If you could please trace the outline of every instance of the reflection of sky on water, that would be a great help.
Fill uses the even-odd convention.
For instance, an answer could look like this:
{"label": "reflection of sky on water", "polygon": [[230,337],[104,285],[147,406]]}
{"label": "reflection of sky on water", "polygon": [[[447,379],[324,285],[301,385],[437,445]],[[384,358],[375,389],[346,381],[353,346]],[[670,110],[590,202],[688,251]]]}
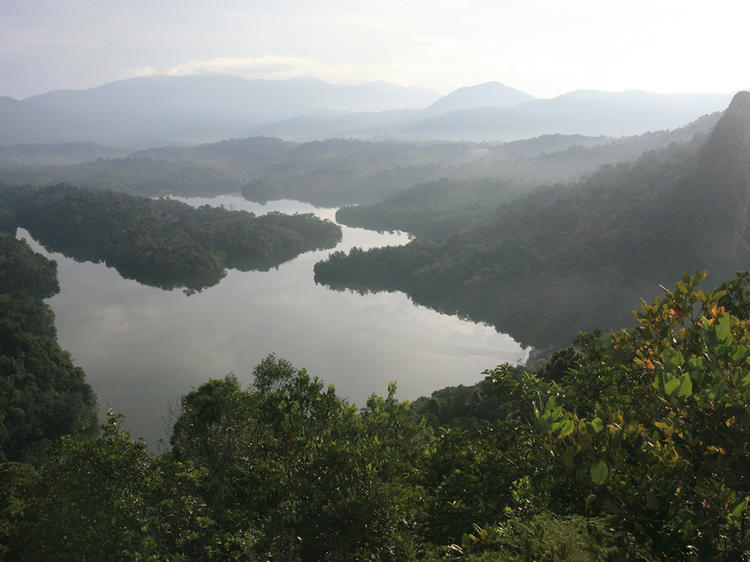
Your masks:
{"label": "reflection of sky on water", "polygon": [[[271,351],[336,387],[338,393],[362,406],[371,393],[383,394],[389,381],[397,380],[400,398],[412,399],[448,385],[471,384],[481,379],[481,371],[502,362],[522,360],[527,354],[515,341],[491,328],[444,315],[414,304],[402,293],[359,294],[329,290],[313,283],[312,266],[333,250],[306,253],[268,272],[240,272],[232,269],[219,284],[188,297],[180,290],[164,291],[121,278],[116,271],[101,264],[79,263],[55,253],[62,292],[48,301],[55,311],[60,343],[86,372],[102,406],[108,405],[125,414],[128,427],[152,443],[168,434],[164,420],[170,404],[175,405],[181,395],[210,378],[234,372],[245,386],[251,382],[251,369]],[[409,240],[404,233],[383,233],[343,227],[344,239],[337,249],[403,244]],[[232,208],[250,210],[258,214],[272,210],[288,212],[312,212],[315,208],[305,203],[282,201],[259,205],[235,196],[224,196],[212,201]],[[324,209],[318,214],[332,219],[336,209]],[[196,199],[191,204],[204,204],[211,200]],[[30,239],[29,234],[19,229],[19,235]]]}

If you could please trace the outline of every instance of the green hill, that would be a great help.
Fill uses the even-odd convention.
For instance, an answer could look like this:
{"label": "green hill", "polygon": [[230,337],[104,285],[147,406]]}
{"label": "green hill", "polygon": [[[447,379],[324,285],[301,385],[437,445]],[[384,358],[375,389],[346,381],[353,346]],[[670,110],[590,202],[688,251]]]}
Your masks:
{"label": "green hill", "polygon": [[566,341],[581,330],[621,328],[633,323],[627,312],[637,307],[641,298],[685,272],[708,268],[712,281],[730,276],[734,271],[746,268],[749,257],[747,227],[750,115],[747,93],[738,93],[706,142],[696,141],[645,154],[637,162],[608,167],[574,186],[542,188],[507,205],[488,211],[483,222],[434,240],[418,239],[403,247],[333,254],[328,261],[316,265],[316,280],[334,287],[367,290],[403,290],[418,302],[443,311],[487,322],[529,344],[541,347]]}

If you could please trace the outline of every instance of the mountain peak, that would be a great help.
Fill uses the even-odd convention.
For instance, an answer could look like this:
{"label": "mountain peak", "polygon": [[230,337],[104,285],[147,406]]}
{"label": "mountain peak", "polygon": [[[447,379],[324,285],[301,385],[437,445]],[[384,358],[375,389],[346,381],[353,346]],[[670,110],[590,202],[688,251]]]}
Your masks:
{"label": "mountain peak", "polygon": [[689,229],[694,233],[696,253],[708,269],[724,277],[733,274],[730,264],[745,263],[750,257],[750,92],[739,92],[735,96],[696,159],[694,170],[686,179],[678,196],[682,200],[675,206],[674,231],[679,232]]}
{"label": "mountain peak", "polygon": [[427,108],[432,112],[445,112],[484,107],[510,107],[534,99],[531,95],[516,89],[507,86],[500,82],[493,81],[457,89],[436,101]]}
{"label": "mountain peak", "polygon": [[741,91],[736,93],[726,111],[726,115],[739,116],[745,118],[750,118],[750,92],[746,91]]}

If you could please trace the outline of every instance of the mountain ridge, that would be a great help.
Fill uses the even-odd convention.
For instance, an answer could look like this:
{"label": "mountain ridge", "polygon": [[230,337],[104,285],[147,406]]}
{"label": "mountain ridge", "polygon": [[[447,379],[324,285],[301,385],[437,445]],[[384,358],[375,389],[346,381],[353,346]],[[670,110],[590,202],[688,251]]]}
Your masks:
{"label": "mountain ridge", "polygon": [[247,79],[229,75],[171,76],[161,75],[120,80],[85,90],[56,90],[19,100],[0,98],[0,145],[24,143],[91,142],[114,147],[140,149],[170,144],[194,145],[223,139],[260,135],[305,140],[342,137],[405,140],[431,140],[508,141],[554,133],[617,136],[678,127],[702,115],[726,107],[729,97],[716,94],[663,95],[640,92],[573,92],[549,99],[537,99],[496,81],[460,88],[436,100],[434,93],[377,82],[350,86],[336,86],[313,77],[278,80]]}

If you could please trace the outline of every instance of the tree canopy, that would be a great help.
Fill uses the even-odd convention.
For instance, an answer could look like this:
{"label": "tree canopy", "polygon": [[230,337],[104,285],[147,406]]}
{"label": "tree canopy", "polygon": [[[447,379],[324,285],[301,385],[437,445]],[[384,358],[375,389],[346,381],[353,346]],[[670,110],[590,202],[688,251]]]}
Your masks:
{"label": "tree canopy", "polygon": [[61,184],[42,188],[20,187],[5,187],[0,194],[16,213],[18,223],[48,248],[79,260],[102,261],[115,268],[123,276],[166,289],[181,287],[196,290],[216,284],[225,275],[225,266],[244,270],[257,269],[266,270],[292,258],[302,252],[323,247],[332,247],[340,240],[341,232],[338,226],[310,215],[282,215],[277,213],[257,217],[250,213],[206,206],[196,209],[178,201],[166,199],[149,199],[112,191],[94,190]]}

